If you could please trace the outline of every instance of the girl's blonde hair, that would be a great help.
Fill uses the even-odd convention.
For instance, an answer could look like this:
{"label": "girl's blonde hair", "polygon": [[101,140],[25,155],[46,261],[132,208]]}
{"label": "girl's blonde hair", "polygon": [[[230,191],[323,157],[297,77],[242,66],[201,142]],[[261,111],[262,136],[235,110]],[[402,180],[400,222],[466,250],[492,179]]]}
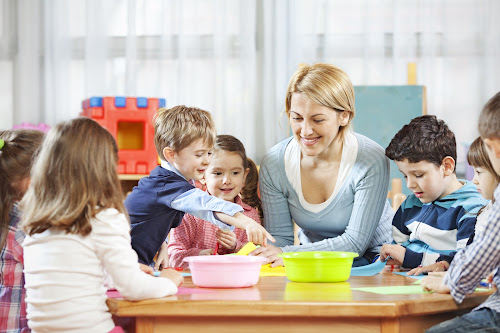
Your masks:
{"label": "girl's blonde hair", "polygon": [[12,210],[15,202],[20,200],[24,194],[23,190],[19,185],[20,182],[29,177],[33,161],[43,139],[44,133],[39,131],[19,129],[20,130],[10,130],[0,131],[0,135],[3,145],[0,149],[0,245],[0,249],[4,248],[10,224],[10,218],[9,214]]}
{"label": "girl's blonde hair", "polygon": [[340,69],[332,65],[324,63],[319,63],[311,65],[301,64],[290,80],[286,93],[285,110],[289,118],[290,116],[291,101],[294,93],[303,93],[311,100],[317,104],[328,107],[337,112],[347,111],[349,115],[347,126],[341,126],[339,130],[339,135],[341,139],[351,126],[351,122],[355,115],[355,104],[354,89],[350,79],[346,73]]}
{"label": "girl's blonde hair", "polygon": [[98,213],[107,208],[115,208],[122,213],[126,212],[122,202],[123,196],[121,187],[117,172],[118,151],[116,143],[110,133],[93,120],[88,118],[78,118],[58,124],[49,131],[32,170],[30,187],[21,201],[23,227],[29,235],[40,233],[50,228],[60,229],[72,234],[88,235],[92,229],[90,221]]}

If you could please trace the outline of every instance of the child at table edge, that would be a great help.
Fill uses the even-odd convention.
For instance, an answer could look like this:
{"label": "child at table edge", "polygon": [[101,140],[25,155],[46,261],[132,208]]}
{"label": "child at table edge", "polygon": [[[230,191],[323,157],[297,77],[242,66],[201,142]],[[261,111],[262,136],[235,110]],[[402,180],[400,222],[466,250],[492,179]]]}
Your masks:
{"label": "child at table edge", "polygon": [[415,118],[395,135],[386,149],[386,156],[393,160],[406,179],[408,188],[413,192],[400,206],[393,219],[393,244],[383,244],[380,259],[384,260],[390,256],[389,263],[400,265],[406,268],[412,268],[434,264],[440,255],[450,253],[466,246],[468,239],[474,231],[477,213],[487,202],[478,192],[475,185],[469,181],[456,179],[455,166],[457,157],[455,136],[444,122],[431,114]]}
{"label": "child at table edge", "polygon": [[[500,193],[500,185],[495,190],[495,202],[487,216],[488,221],[484,230],[475,236],[474,242],[456,254],[448,270],[444,275],[444,279],[440,276],[432,276],[426,277],[421,281],[423,290],[433,290],[440,293],[450,293],[457,304],[462,302],[465,295],[473,292],[485,276],[490,275],[489,279],[496,285],[500,285]],[[498,288],[487,300],[467,314],[444,322],[435,326],[428,330],[429,333],[437,333],[453,331],[467,332],[473,330],[485,330],[489,329],[500,331],[500,293]],[[479,118],[479,132],[485,144],[488,155],[496,173],[500,176],[500,91],[490,99],[483,108]]]}

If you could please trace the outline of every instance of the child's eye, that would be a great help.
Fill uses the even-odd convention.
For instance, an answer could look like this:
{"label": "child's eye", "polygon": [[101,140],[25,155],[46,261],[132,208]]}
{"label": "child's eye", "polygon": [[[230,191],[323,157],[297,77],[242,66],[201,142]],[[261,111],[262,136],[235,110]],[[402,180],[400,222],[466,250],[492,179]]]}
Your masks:
{"label": "child's eye", "polygon": [[291,118],[295,121],[299,121],[303,119],[302,118],[294,117]]}
{"label": "child's eye", "polygon": [[324,121],[324,119],[317,119],[315,120],[314,121],[314,122],[319,123],[320,123]]}
{"label": "child's eye", "polygon": [[223,173],[220,172],[213,172],[213,175],[219,176]]}
{"label": "child's eye", "polygon": [[420,175],[415,175],[416,178],[420,178],[424,175],[422,174],[418,174]]}
{"label": "child's eye", "polygon": [[240,172],[238,171],[236,171],[231,174],[236,175],[240,174]]}

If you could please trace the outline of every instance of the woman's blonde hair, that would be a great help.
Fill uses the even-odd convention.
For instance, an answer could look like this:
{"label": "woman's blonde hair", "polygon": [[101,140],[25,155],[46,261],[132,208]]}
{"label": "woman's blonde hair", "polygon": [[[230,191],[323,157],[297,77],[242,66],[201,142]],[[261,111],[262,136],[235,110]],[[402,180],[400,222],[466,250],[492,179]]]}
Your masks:
{"label": "woman's blonde hair", "polygon": [[340,69],[332,65],[324,63],[319,63],[311,65],[302,64],[293,75],[289,82],[286,94],[285,110],[289,118],[290,116],[291,101],[294,93],[303,93],[311,100],[317,104],[328,107],[337,112],[348,111],[349,115],[347,126],[340,126],[339,133],[341,139],[350,127],[351,122],[355,115],[355,104],[354,89],[350,79],[346,73]]}
{"label": "woman's blonde hair", "polygon": [[31,172],[31,184],[21,202],[22,220],[24,230],[30,235],[42,232],[50,228],[57,228],[73,234],[88,235],[92,229],[90,222],[101,210],[108,208],[115,208],[119,211],[125,213],[126,211],[123,205],[123,195],[117,172],[118,151],[116,143],[110,133],[93,120],[88,118],[77,118],[59,124],[52,128],[47,135]]}

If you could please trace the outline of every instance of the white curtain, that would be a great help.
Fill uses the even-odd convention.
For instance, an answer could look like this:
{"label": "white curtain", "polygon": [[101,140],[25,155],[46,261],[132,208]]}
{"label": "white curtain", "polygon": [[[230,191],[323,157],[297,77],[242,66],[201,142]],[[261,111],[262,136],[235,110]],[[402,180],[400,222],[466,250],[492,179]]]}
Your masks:
{"label": "white curtain", "polygon": [[[289,134],[285,119],[281,116],[288,79],[300,63],[329,62],[345,70],[355,85],[403,85],[407,83],[407,63],[417,63],[417,84],[427,86],[428,112],[445,120],[456,134],[459,143],[473,140],[477,135],[477,118],[482,105],[500,88],[500,21],[493,16],[500,13],[500,3],[496,0],[342,0],[75,0],[71,1],[59,0],[0,0],[0,129],[24,122],[44,122],[50,125],[79,115],[81,101],[92,96],[137,96],[166,98],[168,106],[183,104],[200,107],[212,112],[219,133],[233,134],[244,142],[250,156],[259,163],[266,150]],[[459,148],[459,161],[465,158]]]}

